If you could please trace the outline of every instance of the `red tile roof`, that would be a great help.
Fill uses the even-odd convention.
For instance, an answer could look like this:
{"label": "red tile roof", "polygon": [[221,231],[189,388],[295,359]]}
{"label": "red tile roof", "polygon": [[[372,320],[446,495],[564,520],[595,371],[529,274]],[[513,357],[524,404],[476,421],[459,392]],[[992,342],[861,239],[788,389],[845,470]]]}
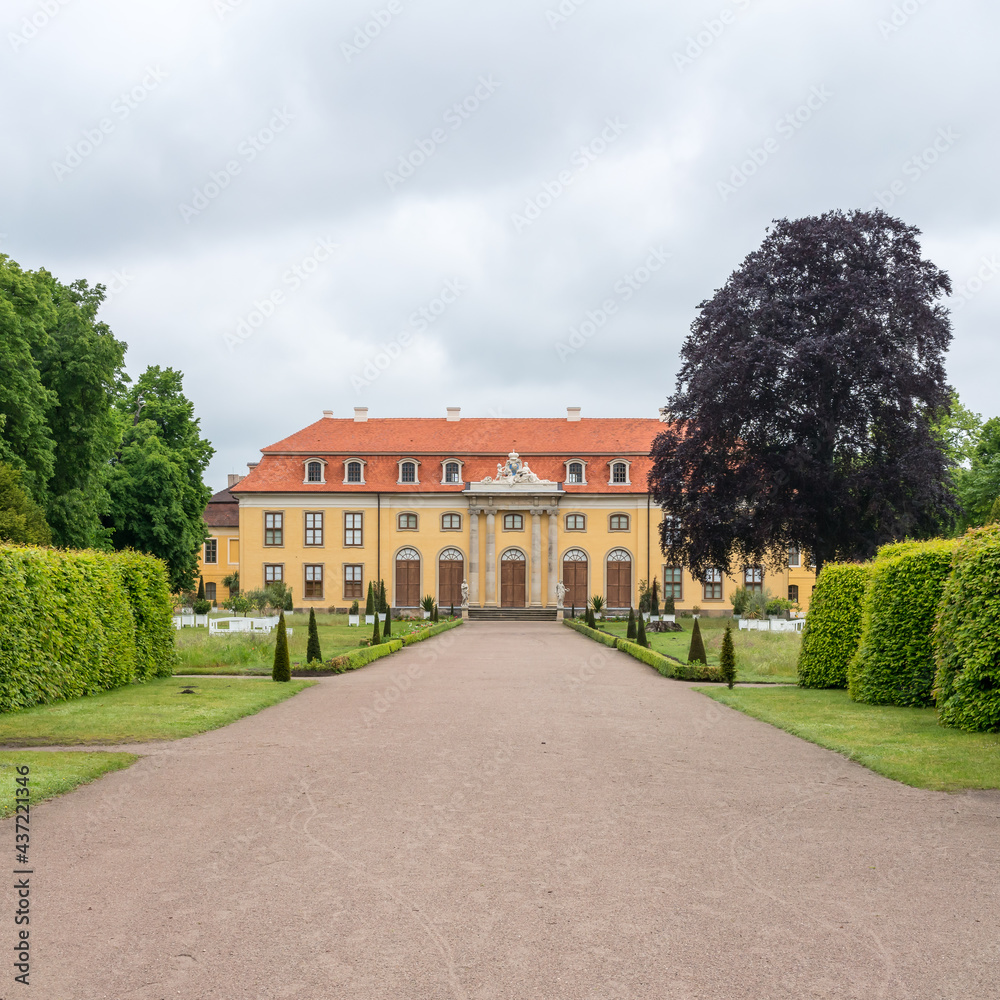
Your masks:
{"label": "red tile roof", "polygon": [[[465,484],[442,484],[442,462],[450,458],[463,461],[462,480],[475,482],[496,474],[498,466],[514,448],[540,478],[562,483],[566,479],[565,461],[578,458],[586,462],[587,484],[565,485],[567,493],[644,493],[651,464],[648,455],[653,439],[664,428],[660,420],[645,418],[585,418],[578,421],[548,418],[464,418],[456,422],[440,418],[375,418],[362,422],[346,419],[325,418],[263,450],[261,462],[231,491],[235,494],[285,492],[320,493],[369,493],[374,491],[400,493],[461,492]],[[327,461],[325,484],[304,484],[304,459],[315,457]],[[630,461],[630,484],[609,485],[609,463],[618,457]],[[364,484],[344,484],[344,463],[349,457],[365,460]],[[398,460],[410,457],[418,461],[418,484],[398,484]]]}

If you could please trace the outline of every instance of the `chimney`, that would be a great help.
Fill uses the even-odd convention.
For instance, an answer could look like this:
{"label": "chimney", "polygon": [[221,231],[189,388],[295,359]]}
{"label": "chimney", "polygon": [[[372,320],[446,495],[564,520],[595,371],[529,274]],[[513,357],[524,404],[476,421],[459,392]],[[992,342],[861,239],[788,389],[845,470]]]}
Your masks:
{"label": "chimney", "polygon": [[354,407],[354,422],[367,422],[368,418],[368,407]]}
{"label": "chimney", "polygon": [[461,407],[452,407],[446,407],[447,415],[446,420],[452,422],[460,421]]}
{"label": "chimney", "polygon": [[567,420],[571,422],[576,422],[581,420],[581,407],[567,407]]}
{"label": "chimney", "polygon": [[231,488],[240,482],[245,478],[243,475],[237,474],[228,474],[228,482],[227,489]]}
{"label": "chimney", "polygon": [[333,416],[333,411],[331,410],[323,410],[323,418],[332,418]]}
{"label": "chimney", "polygon": [[253,463],[248,462],[247,464],[248,470],[252,471],[253,470],[259,465],[259,462],[251,462]]}

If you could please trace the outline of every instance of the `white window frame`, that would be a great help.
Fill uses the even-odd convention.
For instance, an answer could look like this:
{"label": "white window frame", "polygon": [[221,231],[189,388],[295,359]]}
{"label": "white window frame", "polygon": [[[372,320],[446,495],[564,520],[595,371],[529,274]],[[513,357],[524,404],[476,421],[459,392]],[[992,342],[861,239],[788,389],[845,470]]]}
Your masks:
{"label": "white window frame", "polygon": [[[399,459],[397,463],[398,469],[398,473],[397,484],[410,486],[411,485],[416,485],[420,483],[420,462],[414,458],[407,457]],[[402,469],[403,471],[403,464],[412,463],[414,467],[414,478],[412,482],[403,480]]]}
{"label": "white window frame", "polygon": [[[620,458],[616,458],[608,463],[609,469],[609,479],[608,484],[618,486],[631,485],[630,476],[630,469],[631,461]],[[625,478],[624,482],[615,482],[614,477],[615,466],[621,464],[625,466]]]}
{"label": "white window frame", "polygon": [[[454,458],[448,458],[441,463],[441,483],[449,485],[461,485],[464,481],[464,461]],[[454,463],[459,466],[458,480],[454,483],[449,482],[447,478],[447,466]]]}
{"label": "white window frame", "polygon": [[[801,568],[802,564],[802,550],[795,546],[788,546],[788,564],[789,568]],[[793,551],[794,553],[794,562],[793,559]]]}
{"label": "white window frame", "polygon": [[[363,459],[357,457],[353,457],[348,459],[344,460],[344,476],[343,480],[344,484],[353,485],[366,485],[365,476],[367,462]],[[348,479],[348,471],[350,464],[356,462],[360,463],[361,469],[361,479],[357,482],[353,482]]]}
{"label": "white window frame", "polygon": [[[326,461],[317,457],[313,457],[304,461],[303,466],[303,484],[310,485],[316,485],[325,484]],[[309,466],[313,463],[319,463],[320,467],[320,479],[317,481],[310,481],[308,477],[309,471]]]}
{"label": "white window frame", "polygon": [[[419,515],[414,511],[400,511],[396,517],[396,527],[398,531],[415,531],[419,530]],[[415,520],[413,527],[404,527],[401,522],[403,517],[413,517]]]}
{"label": "white window frame", "polygon": [[[587,462],[582,459],[576,458],[565,460],[565,483],[572,485],[587,485]],[[578,483],[572,482],[570,478],[570,464],[580,464],[582,467],[582,480]]]}
{"label": "white window frame", "polygon": [[[445,511],[441,513],[439,523],[441,531],[461,531],[463,528],[463,521],[461,512],[455,511]],[[457,527],[446,527],[444,523],[444,517],[458,517],[459,522]]]}

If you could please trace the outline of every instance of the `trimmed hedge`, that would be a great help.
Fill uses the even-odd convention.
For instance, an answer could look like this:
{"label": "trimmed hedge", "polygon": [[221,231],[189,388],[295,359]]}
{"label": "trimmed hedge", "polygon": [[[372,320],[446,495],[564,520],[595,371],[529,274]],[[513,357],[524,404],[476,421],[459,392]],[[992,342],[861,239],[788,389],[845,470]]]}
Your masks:
{"label": "trimmed hedge", "polygon": [[652,649],[643,647],[626,639],[620,638],[608,633],[592,629],[578,622],[564,619],[564,624],[588,637],[626,653],[657,670],[662,676],[674,679],[706,681],[722,681],[720,669],[700,664],[684,664],[679,661],[661,654]]}
{"label": "trimmed hedge", "polygon": [[3,627],[0,631],[0,713],[96,693],[171,673],[174,635],[166,571],[160,560],[133,552],[109,553],[31,548],[0,547],[0,592],[3,596]]}
{"label": "trimmed hedge", "polygon": [[960,541],[954,553],[951,575],[946,583],[938,609],[934,640],[936,668],[935,691],[939,719],[942,724],[970,731],[1000,731],[1000,525],[991,525],[968,532]]}
{"label": "trimmed hedge", "polygon": [[831,563],[824,566],[819,575],[806,618],[797,668],[799,686],[809,688],[846,688],[848,683],[848,666],[860,643],[864,593],[871,571],[871,564]]}
{"label": "trimmed hedge", "polygon": [[402,640],[403,645],[410,645],[427,639],[461,625],[463,621],[462,619],[457,619],[453,621],[447,621],[438,623],[427,629],[423,629],[417,632],[408,633]]}
{"label": "trimmed hedge", "polygon": [[900,706],[927,706],[933,704],[935,665],[932,632],[938,605],[949,573],[956,540],[939,539],[923,542],[899,543],[880,550],[872,566],[870,579],[865,592],[860,643],[848,669],[848,692],[853,700],[870,704],[888,704]]}

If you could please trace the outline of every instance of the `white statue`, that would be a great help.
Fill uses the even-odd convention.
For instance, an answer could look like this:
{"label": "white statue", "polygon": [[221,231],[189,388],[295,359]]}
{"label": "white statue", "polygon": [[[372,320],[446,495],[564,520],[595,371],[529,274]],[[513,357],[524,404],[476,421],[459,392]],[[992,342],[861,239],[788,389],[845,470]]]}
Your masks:
{"label": "white statue", "polygon": [[509,486],[525,484],[551,484],[551,481],[543,480],[531,471],[527,463],[522,461],[516,451],[512,451],[509,455],[506,463],[498,463],[496,478],[487,476],[481,481],[485,483],[496,483]]}
{"label": "white statue", "polygon": [[469,605],[469,586],[466,580],[463,579],[461,586],[461,591],[462,599],[461,606],[466,609]]}
{"label": "white statue", "polygon": [[557,608],[561,609],[564,608],[564,600],[567,588],[562,581],[558,581],[556,585],[557,604]]}

